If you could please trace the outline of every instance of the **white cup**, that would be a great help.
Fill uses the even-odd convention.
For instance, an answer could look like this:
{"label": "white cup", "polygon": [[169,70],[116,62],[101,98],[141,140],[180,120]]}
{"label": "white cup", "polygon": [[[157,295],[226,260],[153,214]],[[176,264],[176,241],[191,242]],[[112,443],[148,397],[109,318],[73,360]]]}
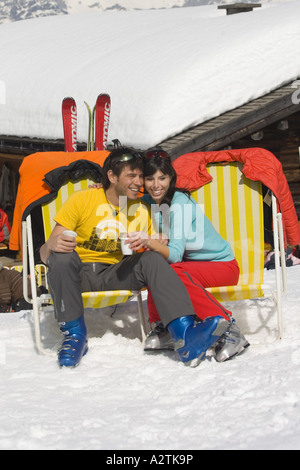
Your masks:
{"label": "white cup", "polygon": [[131,238],[127,237],[127,234],[122,234],[120,235],[121,243],[121,249],[123,254],[126,255],[132,255],[133,253],[133,251],[125,241],[131,240],[129,239]]}
{"label": "white cup", "polygon": [[62,233],[67,236],[76,238],[77,237],[77,233],[73,231],[69,230],[66,230]]}

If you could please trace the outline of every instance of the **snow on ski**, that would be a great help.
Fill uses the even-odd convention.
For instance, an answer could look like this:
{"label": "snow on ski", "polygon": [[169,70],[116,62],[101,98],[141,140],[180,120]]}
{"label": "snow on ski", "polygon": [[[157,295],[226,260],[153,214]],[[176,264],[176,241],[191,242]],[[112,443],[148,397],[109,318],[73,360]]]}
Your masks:
{"label": "snow on ski", "polygon": [[74,98],[68,97],[63,99],[62,104],[62,112],[63,126],[65,149],[66,152],[77,152],[77,107]]}
{"label": "snow on ski", "polygon": [[93,143],[92,126],[92,122],[93,118],[91,109],[89,105],[85,100],[84,103],[86,105],[88,113],[88,132],[87,147],[87,151],[93,150],[92,149]]}
{"label": "snow on ski", "polygon": [[100,94],[97,98],[95,108],[94,107],[95,112],[94,117],[95,115],[95,144],[94,146],[95,150],[105,150],[107,145],[108,138],[109,118],[110,120],[111,100],[109,94]]}

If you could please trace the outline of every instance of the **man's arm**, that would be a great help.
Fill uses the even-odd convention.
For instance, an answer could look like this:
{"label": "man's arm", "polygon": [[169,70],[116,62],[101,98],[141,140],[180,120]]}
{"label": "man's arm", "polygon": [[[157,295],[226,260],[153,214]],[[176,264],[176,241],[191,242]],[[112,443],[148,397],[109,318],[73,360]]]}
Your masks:
{"label": "man's arm", "polygon": [[56,224],[47,242],[40,248],[40,253],[41,259],[45,264],[52,251],[59,252],[71,252],[75,250],[77,244],[74,238],[69,236],[63,235],[63,232],[68,229],[60,224]]}

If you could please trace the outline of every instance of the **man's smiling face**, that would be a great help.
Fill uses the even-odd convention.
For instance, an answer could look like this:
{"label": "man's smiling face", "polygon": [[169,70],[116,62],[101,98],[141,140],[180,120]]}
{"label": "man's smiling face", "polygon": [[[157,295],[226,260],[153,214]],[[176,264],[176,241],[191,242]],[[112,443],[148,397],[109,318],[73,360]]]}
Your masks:
{"label": "man's smiling face", "polygon": [[118,197],[121,196],[126,196],[130,200],[135,200],[138,198],[139,192],[143,184],[143,172],[139,168],[133,169],[126,165],[119,176],[117,176],[112,173],[110,177],[111,185],[114,189],[115,193]]}

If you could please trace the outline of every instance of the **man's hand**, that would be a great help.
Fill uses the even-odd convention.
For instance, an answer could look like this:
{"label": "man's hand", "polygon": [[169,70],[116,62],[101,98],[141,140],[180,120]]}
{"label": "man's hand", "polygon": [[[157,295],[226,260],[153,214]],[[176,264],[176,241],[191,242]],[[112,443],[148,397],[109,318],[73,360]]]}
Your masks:
{"label": "man's hand", "polygon": [[41,259],[45,264],[52,251],[57,252],[62,252],[69,253],[75,250],[76,246],[77,246],[76,239],[73,237],[68,236],[63,234],[64,231],[67,230],[66,228],[58,224],[54,228],[47,242],[41,247],[40,252]]}
{"label": "man's hand", "polygon": [[50,251],[61,252],[70,252],[74,251],[77,245],[75,237],[71,237],[63,234],[64,233],[59,233],[59,234],[51,236],[48,241],[47,244]]}

